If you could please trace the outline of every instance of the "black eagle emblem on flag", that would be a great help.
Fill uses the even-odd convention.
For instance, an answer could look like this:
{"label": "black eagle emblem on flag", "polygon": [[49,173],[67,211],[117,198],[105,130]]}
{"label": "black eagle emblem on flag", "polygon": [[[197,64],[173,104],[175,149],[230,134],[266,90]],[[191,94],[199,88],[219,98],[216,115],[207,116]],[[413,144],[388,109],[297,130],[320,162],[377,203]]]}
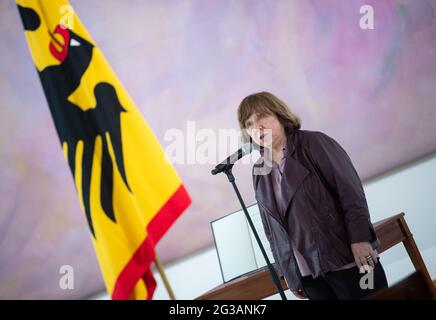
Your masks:
{"label": "black eagle emblem on flag", "polygon": [[[96,139],[100,135],[102,142],[102,149],[100,189],[100,203],[105,214],[111,221],[116,222],[116,217],[113,206],[114,168],[115,164],[127,188],[131,192],[125,170],[122,145],[120,117],[123,112],[127,112],[120,103],[115,88],[108,82],[98,82],[90,93],[94,95],[96,102],[96,106],[88,110],[84,110],[67,99],[80,85],[81,79],[92,61],[94,45],[76,34],[71,30],[58,25],[51,33],[52,41],[48,49],[60,64],[48,66],[41,71],[38,71],[61,144],[66,143],[68,163],[74,178],[77,166],[81,166],[81,195],[88,224],[92,234],[96,238],[91,214],[90,197],[91,179]],[[40,16],[32,9],[17,5],[26,31],[36,31],[40,26]],[[79,141],[83,141],[83,154],[81,163],[76,163],[76,151]],[[109,142],[113,150],[114,162],[110,156]]]}

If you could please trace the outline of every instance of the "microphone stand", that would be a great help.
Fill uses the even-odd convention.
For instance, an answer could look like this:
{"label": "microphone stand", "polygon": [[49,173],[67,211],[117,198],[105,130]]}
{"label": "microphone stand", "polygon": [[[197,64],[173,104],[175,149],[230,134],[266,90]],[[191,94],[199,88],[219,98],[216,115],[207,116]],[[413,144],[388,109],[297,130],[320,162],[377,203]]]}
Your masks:
{"label": "microphone stand", "polygon": [[256,241],[260,248],[263,256],[266,262],[274,284],[280,294],[282,300],[287,300],[282,287],[278,276],[268,257],[259,237],[251,218],[246,207],[239,191],[235,182],[235,178],[232,171],[233,164],[230,164],[226,169],[222,170],[227,176],[229,181],[232,185],[235,191],[241,205],[245,214],[247,220],[255,237]]}

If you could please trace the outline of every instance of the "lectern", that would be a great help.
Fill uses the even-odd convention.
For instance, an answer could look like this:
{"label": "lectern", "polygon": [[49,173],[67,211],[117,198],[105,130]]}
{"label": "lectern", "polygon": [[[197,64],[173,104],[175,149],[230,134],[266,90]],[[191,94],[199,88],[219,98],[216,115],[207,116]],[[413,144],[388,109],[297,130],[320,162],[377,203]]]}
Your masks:
{"label": "lectern", "polygon": [[[433,297],[436,297],[436,290],[431,279],[417,246],[405,220],[405,214],[402,212],[373,224],[377,235],[381,243],[377,249],[377,253],[381,253],[401,242],[402,242],[416,270],[422,274],[425,281],[432,291]],[[196,298],[196,300],[257,300],[262,299],[277,293],[277,290],[273,284],[271,277],[267,269],[263,269],[218,286]],[[288,289],[286,283],[282,278],[281,282],[284,289]]]}

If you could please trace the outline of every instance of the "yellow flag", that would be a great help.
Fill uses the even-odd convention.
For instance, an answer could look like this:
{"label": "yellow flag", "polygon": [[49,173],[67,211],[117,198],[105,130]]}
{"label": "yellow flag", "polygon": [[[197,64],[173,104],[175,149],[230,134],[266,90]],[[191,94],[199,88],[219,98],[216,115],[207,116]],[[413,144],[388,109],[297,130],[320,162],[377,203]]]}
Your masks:
{"label": "yellow flag", "polygon": [[189,205],[191,200],[178,175],[170,163],[166,161],[163,149],[99,49],[67,1],[61,0],[40,1],[34,0],[16,0],[23,23],[27,42],[44,90],[66,159],[71,169],[80,201],[88,223],[96,253],[108,292],[113,299],[151,299],[156,286],[150,267],[155,257],[155,246],[167,230]]}

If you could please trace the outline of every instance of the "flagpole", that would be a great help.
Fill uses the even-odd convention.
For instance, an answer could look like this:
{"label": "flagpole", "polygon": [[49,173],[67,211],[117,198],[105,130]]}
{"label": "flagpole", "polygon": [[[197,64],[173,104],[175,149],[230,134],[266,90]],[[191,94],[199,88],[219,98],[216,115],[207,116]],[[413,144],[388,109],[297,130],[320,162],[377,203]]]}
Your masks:
{"label": "flagpole", "polygon": [[169,282],[167,278],[162,264],[158,256],[156,255],[155,254],[155,259],[154,261],[157,269],[163,281],[169,296],[171,300],[176,300],[174,293]]}

